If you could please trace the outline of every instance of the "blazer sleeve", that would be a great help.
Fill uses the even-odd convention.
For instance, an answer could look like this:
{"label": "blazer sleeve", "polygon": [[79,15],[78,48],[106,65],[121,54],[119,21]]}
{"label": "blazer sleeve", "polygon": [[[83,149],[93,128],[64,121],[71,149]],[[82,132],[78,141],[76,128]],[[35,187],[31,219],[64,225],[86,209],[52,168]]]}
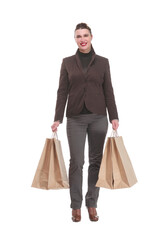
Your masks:
{"label": "blazer sleeve", "polygon": [[104,77],[103,88],[105,99],[106,106],[109,114],[109,118],[110,122],[114,119],[118,119],[119,120],[116,104],[114,95],[114,91],[112,85],[110,70],[109,60],[107,58],[106,60],[105,73]]}
{"label": "blazer sleeve", "polygon": [[55,109],[54,121],[58,121],[59,120],[61,124],[63,121],[64,111],[68,95],[69,83],[68,77],[68,73],[65,66],[65,62],[63,58],[63,60],[61,66],[59,82],[59,86],[57,92],[57,97]]}

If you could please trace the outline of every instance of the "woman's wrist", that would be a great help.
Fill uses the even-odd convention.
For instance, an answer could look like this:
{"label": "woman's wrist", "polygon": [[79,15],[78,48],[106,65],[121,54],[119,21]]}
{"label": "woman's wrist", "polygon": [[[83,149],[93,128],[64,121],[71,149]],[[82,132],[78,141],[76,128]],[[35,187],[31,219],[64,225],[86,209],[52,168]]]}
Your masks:
{"label": "woman's wrist", "polygon": [[62,122],[60,120],[56,120],[55,122],[60,122],[58,123]]}

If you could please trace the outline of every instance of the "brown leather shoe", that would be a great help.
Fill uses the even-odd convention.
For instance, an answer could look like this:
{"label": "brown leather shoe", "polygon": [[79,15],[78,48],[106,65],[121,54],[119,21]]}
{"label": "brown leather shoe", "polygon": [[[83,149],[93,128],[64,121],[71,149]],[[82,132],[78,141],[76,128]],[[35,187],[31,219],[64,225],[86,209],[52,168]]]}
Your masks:
{"label": "brown leather shoe", "polygon": [[81,221],[81,209],[72,209],[72,219],[74,222],[78,222]]}
{"label": "brown leather shoe", "polygon": [[88,209],[89,217],[91,221],[98,221],[99,220],[99,216],[97,214],[96,208],[91,207],[87,207]]}

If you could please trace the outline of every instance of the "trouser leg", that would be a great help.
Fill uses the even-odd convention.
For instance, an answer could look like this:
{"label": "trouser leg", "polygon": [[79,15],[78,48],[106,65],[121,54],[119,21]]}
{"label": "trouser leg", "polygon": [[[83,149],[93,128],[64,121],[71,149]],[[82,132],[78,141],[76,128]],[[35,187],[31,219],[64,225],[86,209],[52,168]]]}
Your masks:
{"label": "trouser leg", "polygon": [[104,143],[108,128],[108,121],[107,116],[99,115],[96,118],[96,120],[89,124],[88,129],[88,140],[89,154],[89,158],[88,177],[88,190],[85,197],[86,206],[89,207],[97,207],[97,203],[99,195],[99,192],[100,188],[95,186],[96,183],[98,179],[99,170],[101,162],[103,155],[103,151]]}
{"label": "trouser leg", "polygon": [[69,183],[70,187],[69,191],[70,191],[71,202],[70,207],[74,209],[78,209],[81,208],[83,198],[82,193],[83,172],[84,158],[84,149],[86,137],[87,126],[85,122],[81,121],[81,119],[75,117],[71,118],[67,118],[67,134],[70,152],[69,176]]}

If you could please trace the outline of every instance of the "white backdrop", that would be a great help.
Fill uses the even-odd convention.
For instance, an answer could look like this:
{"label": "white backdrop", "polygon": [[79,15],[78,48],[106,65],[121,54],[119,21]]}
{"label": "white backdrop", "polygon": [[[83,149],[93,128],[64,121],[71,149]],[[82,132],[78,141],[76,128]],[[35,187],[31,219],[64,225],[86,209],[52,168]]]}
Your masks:
{"label": "white backdrop", "polygon": [[[111,240],[153,239],[160,239],[159,226],[160,207],[159,186],[160,182],[159,129],[160,116],[159,111],[159,86],[160,74],[159,70],[160,48],[159,24],[160,20],[158,0],[147,1],[139,0],[108,0],[90,1],[62,0],[56,1],[28,0],[0,1],[0,108],[1,112],[0,137],[1,144],[0,153],[1,168],[0,179],[0,208],[1,228],[0,235],[2,240],[11,239],[48,239],[83,239],[88,236],[91,240],[104,237]],[[93,34],[92,44],[96,53],[109,59],[113,86],[120,120],[118,132],[123,138],[127,150],[135,170],[138,181],[132,188],[117,190],[100,189],[97,212],[100,218],[96,223],[90,222],[84,200],[82,204],[82,220],[78,223],[72,223],[69,190],[41,190],[30,187],[35,173],[46,138],[51,137],[51,126],[53,122],[61,62],[63,58],[75,54],[77,47],[73,37],[75,26],[81,22],[85,22],[91,27]],[[58,137],[61,141],[67,172],[69,165],[69,150],[66,132],[66,118],[64,112],[64,119],[58,130]],[[85,153],[85,161],[83,173],[83,191],[85,196],[87,189],[88,145],[86,138]],[[106,139],[111,134],[112,128],[110,123]]]}

